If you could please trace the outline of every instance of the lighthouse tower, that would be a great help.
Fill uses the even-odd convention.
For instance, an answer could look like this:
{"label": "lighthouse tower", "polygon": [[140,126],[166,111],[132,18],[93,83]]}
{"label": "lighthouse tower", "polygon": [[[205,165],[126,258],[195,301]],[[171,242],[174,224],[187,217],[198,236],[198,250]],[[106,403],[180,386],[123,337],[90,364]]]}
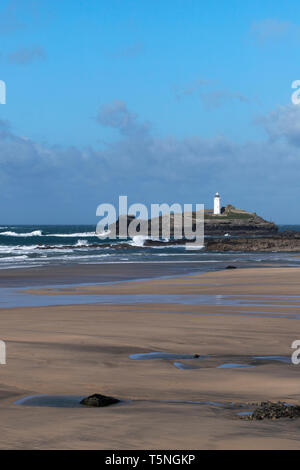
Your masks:
{"label": "lighthouse tower", "polygon": [[219,193],[218,192],[215,194],[214,201],[214,215],[220,215],[221,213],[221,201]]}

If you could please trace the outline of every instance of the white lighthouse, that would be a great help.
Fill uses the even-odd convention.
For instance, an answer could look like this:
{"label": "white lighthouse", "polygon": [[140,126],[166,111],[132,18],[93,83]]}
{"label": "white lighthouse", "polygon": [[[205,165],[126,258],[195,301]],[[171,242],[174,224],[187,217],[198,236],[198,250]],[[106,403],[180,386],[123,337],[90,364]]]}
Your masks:
{"label": "white lighthouse", "polygon": [[218,192],[215,194],[214,201],[214,215],[220,215],[221,213],[221,201],[219,193]]}

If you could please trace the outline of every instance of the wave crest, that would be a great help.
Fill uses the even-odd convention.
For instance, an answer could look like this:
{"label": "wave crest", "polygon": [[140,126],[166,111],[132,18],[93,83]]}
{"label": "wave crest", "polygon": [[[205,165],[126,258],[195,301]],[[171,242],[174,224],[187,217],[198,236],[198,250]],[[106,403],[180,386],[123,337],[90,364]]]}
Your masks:
{"label": "wave crest", "polygon": [[68,233],[54,234],[50,234],[52,233],[45,235],[48,237],[57,237],[61,238],[74,237],[95,237],[98,235],[94,232],[83,232],[81,233]]}
{"label": "wave crest", "polygon": [[132,240],[128,243],[132,246],[141,247],[143,247],[145,242],[148,238],[147,236],[139,235],[135,236],[133,236]]}
{"label": "wave crest", "polygon": [[38,236],[42,236],[42,231],[40,230],[35,230],[35,231],[24,233],[20,233],[9,231],[4,232],[0,232],[0,236],[4,236],[21,237],[27,237]]}

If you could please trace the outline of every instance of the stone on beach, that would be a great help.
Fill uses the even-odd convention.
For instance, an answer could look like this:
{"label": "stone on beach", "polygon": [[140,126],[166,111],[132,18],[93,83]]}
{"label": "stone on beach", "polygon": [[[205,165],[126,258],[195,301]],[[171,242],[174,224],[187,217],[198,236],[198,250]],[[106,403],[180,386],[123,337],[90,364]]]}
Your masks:
{"label": "stone on beach", "polygon": [[81,400],[80,404],[91,407],[104,407],[115,404],[120,402],[120,400],[113,397],[111,397],[99,394],[94,394],[92,395],[87,397]]}
{"label": "stone on beach", "polygon": [[281,401],[275,402],[266,401],[268,402],[261,402],[259,406],[255,408],[252,414],[244,417],[244,419],[253,420],[274,419],[273,420],[281,418],[300,418],[300,405],[289,405]]}

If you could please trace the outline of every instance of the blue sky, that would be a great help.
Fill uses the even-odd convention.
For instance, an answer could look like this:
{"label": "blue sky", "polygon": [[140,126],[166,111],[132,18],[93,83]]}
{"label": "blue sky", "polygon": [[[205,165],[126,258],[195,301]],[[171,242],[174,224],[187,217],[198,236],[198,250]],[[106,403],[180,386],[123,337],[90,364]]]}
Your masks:
{"label": "blue sky", "polygon": [[300,78],[300,4],[294,0],[253,1],[147,0],[0,0],[0,77],[7,85],[7,103],[0,106],[0,181],[2,190],[0,222],[12,224],[73,223],[96,223],[96,206],[101,203],[116,203],[120,194],[127,194],[130,203],[203,203],[210,208],[214,192],[220,191],[223,204],[229,203],[258,213],[279,223],[300,223],[298,206],[300,162],[300,106],[291,105],[291,82]]}

